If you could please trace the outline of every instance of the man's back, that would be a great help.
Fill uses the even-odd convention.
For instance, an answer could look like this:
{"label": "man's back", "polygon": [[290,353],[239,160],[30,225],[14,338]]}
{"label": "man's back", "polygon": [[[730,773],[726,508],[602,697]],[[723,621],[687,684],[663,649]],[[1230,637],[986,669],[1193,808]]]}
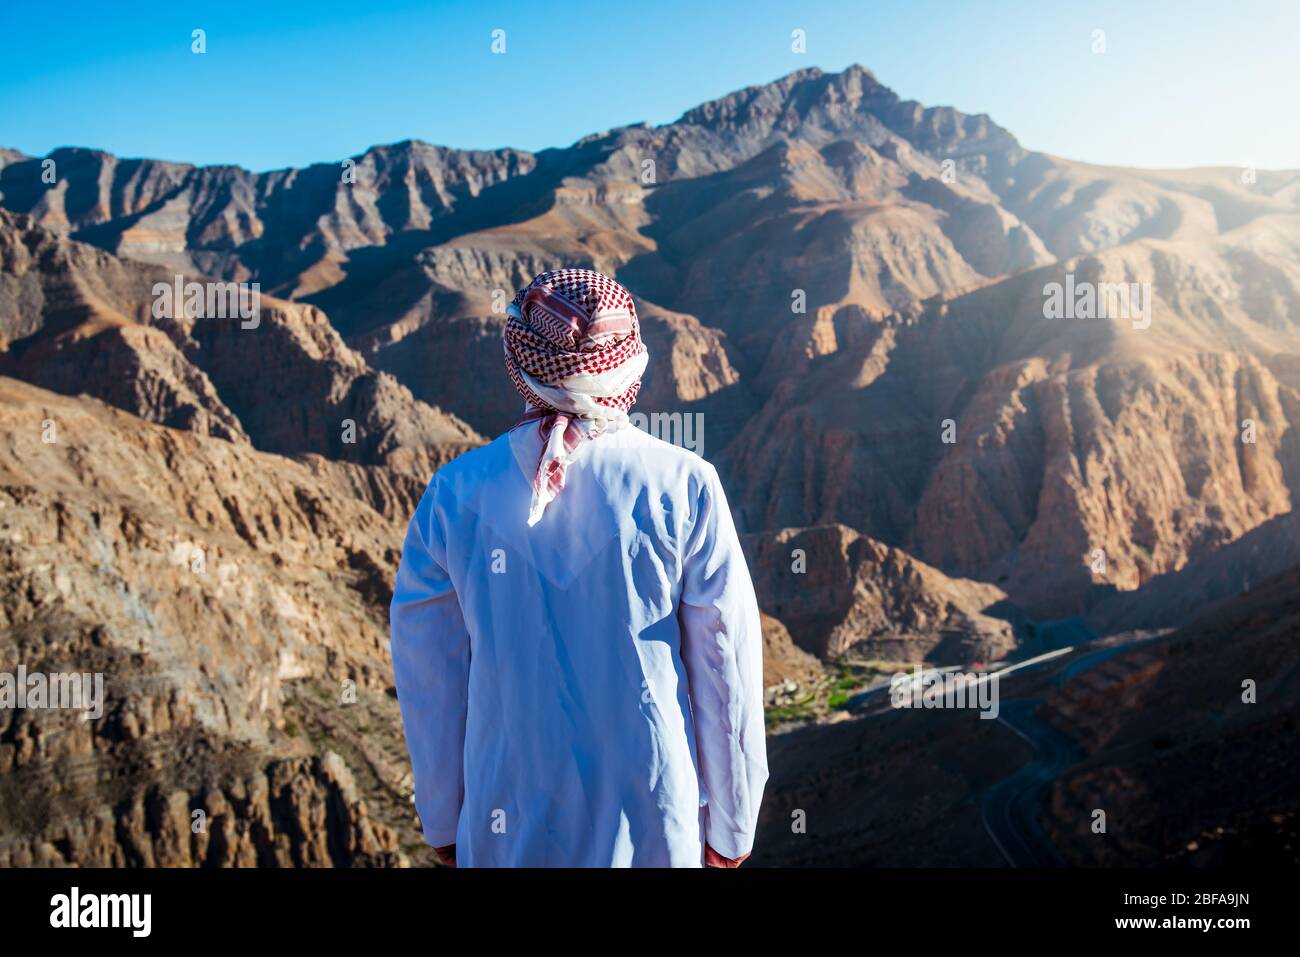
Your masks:
{"label": "man's back", "polygon": [[[542,450],[537,429],[522,427],[447,465],[433,478],[412,524],[393,602],[395,671],[413,759],[423,750],[430,758],[423,775],[417,759],[416,801],[431,844],[456,844],[459,864],[485,866],[698,866],[702,858],[702,825],[714,818],[708,840],[724,856],[744,856],[766,773],[761,706],[761,650],[752,587],[715,471],[700,458],[627,426],[583,445],[569,466],[563,493],[547,509],[544,522],[528,526],[529,468]],[[463,720],[463,794],[445,778],[457,774],[454,725]],[[712,812],[701,813],[711,786],[725,789]],[[434,699],[444,702],[438,715],[421,712]],[[439,648],[425,648],[424,634],[438,634]],[[696,723],[703,727],[703,754],[696,746]]]}

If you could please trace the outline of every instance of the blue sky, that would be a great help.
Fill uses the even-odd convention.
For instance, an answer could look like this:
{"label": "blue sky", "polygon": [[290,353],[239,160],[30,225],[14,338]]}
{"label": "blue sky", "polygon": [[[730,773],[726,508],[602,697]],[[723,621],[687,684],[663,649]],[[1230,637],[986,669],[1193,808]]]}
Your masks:
{"label": "blue sky", "polygon": [[[906,99],[990,114],[1029,147],[1092,162],[1157,167],[1254,164],[1261,168],[1300,168],[1300,3],[1286,1],[1121,3],[918,0],[897,3],[670,0],[548,3],[263,0],[259,3],[114,2],[73,0],[55,5],[0,0],[0,144],[39,156],[61,145],[93,146],[123,155],[268,169],[353,156],[371,145],[413,138],[464,148],[563,146],[588,133],[637,121],[667,122],[701,101],[811,65],[835,71],[857,61]],[[191,30],[206,30],[207,53],[191,53]],[[791,30],[806,30],[807,53],[791,53]],[[491,53],[492,30],[506,30],[506,55]],[[1094,30],[1105,30],[1105,53],[1092,52]]]}

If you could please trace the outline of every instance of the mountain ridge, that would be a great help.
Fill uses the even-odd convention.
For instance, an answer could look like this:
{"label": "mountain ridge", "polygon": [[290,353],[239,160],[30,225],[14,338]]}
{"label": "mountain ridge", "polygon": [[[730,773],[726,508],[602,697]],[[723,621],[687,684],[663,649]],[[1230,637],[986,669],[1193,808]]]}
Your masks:
{"label": "mountain ridge", "polygon": [[[1019,597],[1033,606],[1062,575],[1078,580],[1055,613],[1085,609],[1092,586],[1065,541],[1125,552],[1125,589],[1179,569],[1197,552],[1191,542],[1231,540],[1289,507],[1296,487],[1291,409],[1300,383],[1300,270],[1300,174],[1260,170],[1249,188],[1235,170],[1137,171],[1077,163],[1030,151],[989,117],[904,100],[859,65],[834,73],[811,67],[700,103],[669,123],[618,127],[542,151],[457,150],[408,139],[357,153],[354,184],[328,163],[266,173],[61,152],[56,187],[37,183],[35,158],[0,167],[0,205],[31,215],[37,226],[166,269],[264,285],[296,309],[315,307],[375,374],[393,377],[417,401],[449,412],[473,434],[492,435],[514,422],[518,400],[498,374],[501,299],[546,267],[577,266],[613,273],[642,301],[646,339],[655,356],[641,401],[646,410],[705,414],[713,429],[710,443],[751,532],[839,521],[958,575],[1018,581],[1018,553],[1037,513],[1059,522],[1045,568]],[[1045,434],[1016,438],[996,453],[935,446],[930,436],[943,418],[974,426],[980,442],[1000,442],[978,418],[1009,415],[1018,429],[1049,427],[1015,409],[1059,376],[1166,378],[1163,390],[1209,366],[1197,354],[1240,354],[1229,366],[1253,370],[1264,393],[1283,390],[1269,427],[1268,507],[1246,519],[1207,518],[1215,528],[1183,532],[1186,543],[1150,559],[1122,545],[1084,489],[1045,503],[1046,474],[1020,482],[1027,500],[1014,503],[975,476],[1021,474],[1032,450],[1050,447]],[[1044,322],[1038,287],[1073,279],[1149,283],[1158,320],[1142,333],[1113,322]],[[178,395],[202,396],[207,388],[176,357],[149,375]],[[1085,474],[1084,449],[1066,427],[1044,469]],[[1133,507],[1137,522],[1173,528],[1186,523],[1174,501]],[[906,460],[912,491],[867,464],[892,444]],[[807,478],[773,479],[759,463],[789,437],[784,466],[803,461]],[[943,544],[954,503],[973,496],[959,514],[983,516],[988,528],[960,528],[958,545]],[[850,477],[874,490],[850,510],[824,505]],[[1223,412],[1184,398],[1186,417],[1223,429]],[[815,438],[809,430],[852,409],[862,421]],[[83,375],[67,362],[38,381],[65,388]],[[798,490],[827,467],[839,477],[814,497]],[[129,328],[101,340],[122,339],[168,348],[157,336]],[[238,434],[229,412],[212,405],[210,429]],[[297,445],[303,453],[340,454],[319,437]],[[1194,449],[1169,456],[1178,468],[1201,469]],[[1226,498],[1204,514],[1241,515]],[[262,438],[259,448],[289,449],[295,440]],[[1145,364],[1155,351],[1170,358],[1161,372]],[[869,423],[893,420],[900,425],[873,433]],[[829,395],[839,396],[838,409],[819,410]]]}
{"label": "mountain ridge", "polygon": [[[564,265],[602,270],[633,292],[651,361],[635,410],[716,463],[755,575],[774,700],[834,712],[813,698],[866,660],[979,665],[1028,654],[1053,637],[1176,629],[1200,609],[1294,566],[1294,504],[1300,492],[1300,172],[1216,168],[1154,171],[1095,166],[1029,150],[988,116],[904,100],[859,66],[834,74],[813,67],[701,103],[670,123],[621,126],[545,150],[457,150],[410,139],[371,147],[344,162],[259,172],[54,150],[55,183],[42,181],[42,159],[0,149],[0,444],[0,614],[6,651],[38,664],[82,654],[149,693],[114,697],[107,725],[61,737],[61,717],[0,715],[0,765],[23,785],[0,789],[12,828],[0,832],[0,863],[393,864],[429,859],[411,825],[396,709],[387,686],[384,610],[405,523],[436,468],[515,423],[521,406],[501,367],[502,307],[534,274]],[[259,285],[263,309],[253,329],[232,318],[155,315],[154,286],[175,279]],[[1048,290],[1122,286],[1141,313],[1049,315]],[[201,806],[220,819],[214,840],[187,835],[186,814]],[[784,750],[796,802],[810,779],[796,742]],[[45,817],[22,816],[26,792],[50,797]],[[357,683],[360,711],[337,705],[338,683]],[[856,754],[859,728],[824,736]],[[934,779],[961,742],[933,749]],[[926,860],[952,860],[947,839],[929,844]],[[883,788],[899,778],[890,760],[872,772]],[[899,735],[890,754],[914,755],[915,736]],[[984,766],[967,783],[982,788],[998,775]],[[976,720],[980,742],[1004,733]],[[330,839],[304,840],[308,820]],[[213,562],[194,574],[195,547]]]}

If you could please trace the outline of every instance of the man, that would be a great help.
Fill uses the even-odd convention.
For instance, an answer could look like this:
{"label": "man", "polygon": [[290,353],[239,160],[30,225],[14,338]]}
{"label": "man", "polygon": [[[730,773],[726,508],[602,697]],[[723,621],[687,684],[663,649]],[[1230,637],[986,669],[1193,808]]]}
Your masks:
{"label": "man", "polygon": [[463,866],[737,866],[751,851],[761,795],[767,776],[762,698],[760,622],[753,588],[721,485],[711,464],[631,426],[627,417],[647,362],[632,298],[618,282],[591,270],[565,269],[538,275],[509,306],[504,341],[507,372],[526,403],[523,419],[502,437],[453,461],[435,473],[409,526],[391,608],[391,643],[397,691],[414,773],[416,807],[427,839],[443,860]]}

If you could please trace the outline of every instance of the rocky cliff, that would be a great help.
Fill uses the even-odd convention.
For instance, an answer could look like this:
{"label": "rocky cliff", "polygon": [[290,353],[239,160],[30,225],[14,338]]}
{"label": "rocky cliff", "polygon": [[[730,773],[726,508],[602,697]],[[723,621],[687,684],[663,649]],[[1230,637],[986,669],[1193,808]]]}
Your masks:
{"label": "rocky cliff", "polygon": [[69,398],[0,377],[0,657],[8,671],[103,674],[103,717],[85,722],[79,710],[0,709],[0,864],[394,864],[406,859],[404,847],[419,848],[402,782],[404,758],[387,657],[386,608],[403,528],[306,466],[235,442],[148,423],[91,399]]}

